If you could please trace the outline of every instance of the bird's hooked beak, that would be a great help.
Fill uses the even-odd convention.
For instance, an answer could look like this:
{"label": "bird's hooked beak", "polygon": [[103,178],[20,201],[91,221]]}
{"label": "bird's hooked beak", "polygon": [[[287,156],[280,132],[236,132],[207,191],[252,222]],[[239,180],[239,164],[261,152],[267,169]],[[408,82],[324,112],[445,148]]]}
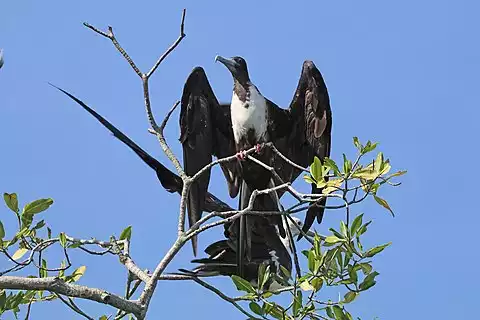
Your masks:
{"label": "bird's hooked beak", "polygon": [[237,62],[236,62],[232,59],[228,59],[218,55],[215,58],[215,62],[219,62],[226,66],[228,70],[232,73],[233,77],[237,77],[236,76],[238,73],[238,68],[239,66]]}

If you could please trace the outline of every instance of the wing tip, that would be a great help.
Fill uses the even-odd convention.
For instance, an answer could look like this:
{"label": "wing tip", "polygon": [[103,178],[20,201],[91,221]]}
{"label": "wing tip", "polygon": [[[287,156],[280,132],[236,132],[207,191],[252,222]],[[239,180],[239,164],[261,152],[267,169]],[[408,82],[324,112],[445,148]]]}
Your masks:
{"label": "wing tip", "polygon": [[197,81],[199,77],[206,78],[206,74],[205,70],[201,67],[199,66],[195,66],[197,67],[194,67],[188,77],[186,82],[186,86],[188,86],[190,85],[192,81]]}
{"label": "wing tip", "polygon": [[311,60],[305,60],[303,64],[303,68],[306,69],[316,68],[316,67],[313,61]]}

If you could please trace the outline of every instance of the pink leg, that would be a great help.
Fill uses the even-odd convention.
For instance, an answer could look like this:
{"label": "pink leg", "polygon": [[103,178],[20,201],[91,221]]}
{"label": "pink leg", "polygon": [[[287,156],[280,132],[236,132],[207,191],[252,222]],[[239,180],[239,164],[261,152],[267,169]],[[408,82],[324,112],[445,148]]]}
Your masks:
{"label": "pink leg", "polygon": [[245,150],[241,150],[243,151],[240,151],[236,153],[236,157],[241,161],[244,161],[246,159],[247,155]]}
{"label": "pink leg", "polygon": [[255,147],[255,149],[256,153],[260,153],[262,150],[264,146],[264,144],[257,144]]}

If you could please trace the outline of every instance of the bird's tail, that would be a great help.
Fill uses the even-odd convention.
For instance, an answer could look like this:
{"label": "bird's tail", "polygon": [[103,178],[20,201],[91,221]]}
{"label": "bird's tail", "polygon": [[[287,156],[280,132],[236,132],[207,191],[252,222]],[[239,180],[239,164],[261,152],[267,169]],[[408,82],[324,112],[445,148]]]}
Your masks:
{"label": "bird's tail", "polygon": [[210,256],[207,258],[195,259],[190,262],[195,263],[199,263],[200,265],[191,270],[179,269],[183,274],[198,277],[206,277],[222,275],[226,275],[228,276],[236,274],[237,267],[236,260],[236,255],[228,240],[222,240],[214,243],[205,249],[205,252]]}
{"label": "bird's tail", "polygon": [[[245,259],[250,262],[252,255],[251,251],[252,235],[257,225],[262,225],[262,221],[266,219],[272,224],[277,226],[281,236],[285,238],[285,230],[283,226],[281,215],[273,215],[266,217],[244,214],[232,224],[231,230],[237,234],[232,236],[237,239],[237,246],[236,250],[238,266],[238,274],[243,278],[244,272]],[[281,211],[277,195],[267,194],[261,194],[256,197],[253,206],[253,211]],[[248,207],[252,192],[245,182],[243,181],[240,188],[239,206],[239,210],[242,210]]]}

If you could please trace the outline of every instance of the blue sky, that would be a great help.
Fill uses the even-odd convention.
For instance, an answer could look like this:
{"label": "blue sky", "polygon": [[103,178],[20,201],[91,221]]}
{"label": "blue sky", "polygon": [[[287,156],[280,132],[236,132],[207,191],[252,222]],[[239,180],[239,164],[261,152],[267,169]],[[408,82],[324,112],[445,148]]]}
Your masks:
{"label": "blue sky", "polygon": [[[352,136],[381,142],[379,148],[390,158],[394,168],[409,170],[400,188],[384,190],[381,195],[389,201],[398,215],[394,218],[370,201],[356,209],[374,219],[369,238],[376,243],[393,242],[391,247],[378,256],[375,267],[381,274],[375,287],[355,301],[350,309],[363,319],[460,319],[469,317],[477,296],[478,278],[470,269],[478,264],[475,244],[477,227],[480,221],[475,209],[478,147],[476,121],[480,115],[478,82],[480,50],[478,39],[480,5],[474,1],[306,1],[288,4],[266,1],[212,1],[207,5],[197,1],[122,3],[111,1],[65,2],[11,1],[2,3],[0,14],[0,47],[5,49],[5,65],[0,71],[0,192],[18,192],[22,204],[41,197],[52,197],[56,201],[45,217],[55,232],[64,231],[73,236],[106,239],[129,224],[133,225],[133,257],[142,267],[152,269],[173,242],[176,228],[178,196],[168,194],[161,188],[154,173],[92,118],[46,83],[51,82],[72,92],[89,104],[162,162],[167,163],[154,137],[148,133],[140,80],[109,42],[82,26],[84,20],[103,29],[112,24],[120,42],[142,70],[146,70],[177,36],[182,8],[187,8],[186,39],[165,62],[151,80],[151,96],[155,114],[160,119],[181,94],[184,81],[195,65],[203,66],[219,99],[225,101],[231,97],[231,77],[223,67],[214,63],[214,55],[241,55],[247,60],[251,77],[264,95],[283,106],[288,105],[293,95],[304,59],[312,59],[324,75],[330,94],[334,123],[333,127],[332,158],[339,160],[343,151],[353,157]],[[149,315],[152,320],[162,317],[177,319],[245,318],[228,304],[191,282],[159,284]],[[87,263],[87,272],[82,282],[122,294],[125,271],[114,257],[92,258],[79,253],[72,256],[76,264]],[[59,303],[34,306],[32,318],[77,319],[76,315]],[[176,154],[181,155],[177,111],[167,129],[167,138]],[[234,204],[227,196],[224,180],[216,171],[211,184],[211,191]],[[189,266],[192,250],[186,245],[168,270]],[[199,237],[201,248],[222,236],[219,229]],[[339,214],[332,212],[317,230],[324,232],[331,224],[338,225]],[[110,310],[93,303],[80,303],[94,316]],[[233,292],[229,279],[223,278],[212,281],[229,293]],[[6,207],[0,209],[0,219],[6,223],[10,220]]]}

